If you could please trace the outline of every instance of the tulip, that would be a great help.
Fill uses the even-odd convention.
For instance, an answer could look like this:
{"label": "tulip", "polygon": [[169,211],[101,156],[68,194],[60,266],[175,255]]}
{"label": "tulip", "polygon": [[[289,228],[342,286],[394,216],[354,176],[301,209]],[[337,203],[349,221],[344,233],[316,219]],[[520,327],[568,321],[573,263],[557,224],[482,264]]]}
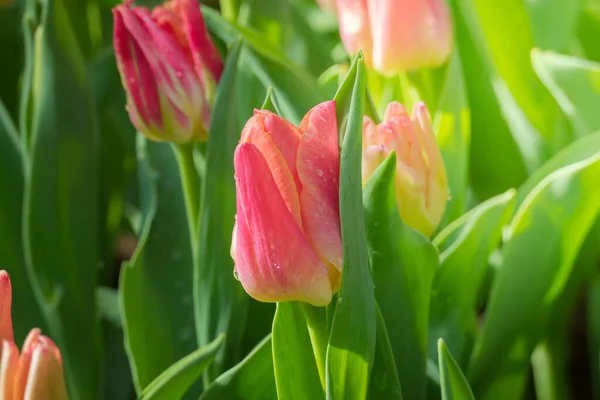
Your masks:
{"label": "tulip", "polygon": [[148,138],[158,141],[169,141],[181,144],[197,140],[206,140],[211,118],[211,107],[216,87],[223,68],[222,60],[206,29],[198,2],[194,0],[171,0],[151,11],[142,7],[132,7],[129,0],[113,9],[114,21],[114,45],[118,68],[127,94],[127,108],[133,125]]}
{"label": "tulip", "polygon": [[2,342],[0,361],[0,399],[23,400],[64,400],[68,399],[63,373],[62,359],[58,348],[51,339],[42,335],[39,329],[32,329],[25,340],[21,354],[14,342],[12,329],[11,310],[11,285],[9,276],[6,271],[0,271],[0,338]]}
{"label": "tulip", "polygon": [[336,0],[341,38],[348,52],[355,53],[361,48],[367,65],[384,74],[389,74],[404,70],[410,70],[422,67],[435,67],[441,65],[449,57],[452,46],[452,27],[449,9],[444,0]]}
{"label": "tulip", "polygon": [[326,305],[339,288],[343,263],[339,211],[339,158],[335,101],[328,101],[318,105],[308,112],[298,128],[270,111],[257,110],[244,127],[234,158],[237,202],[237,212],[232,244],[232,256],[235,261],[235,274],[249,295],[260,301],[271,302],[298,300],[318,306]]}
{"label": "tulip", "polygon": [[334,12],[335,12],[336,9],[335,0],[317,0],[317,2],[322,9],[327,11]]}
{"label": "tulip", "polygon": [[397,158],[395,183],[397,203],[400,215],[404,223],[429,237],[436,229],[444,213],[448,196],[448,186],[445,168],[432,128],[428,111],[424,103],[415,104],[411,118],[401,104],[394,102],[388,105],[383,122],[377,126],[369,117],[364,117],[363,137],[362,181],[364,185],[382,161],[394,150]]}

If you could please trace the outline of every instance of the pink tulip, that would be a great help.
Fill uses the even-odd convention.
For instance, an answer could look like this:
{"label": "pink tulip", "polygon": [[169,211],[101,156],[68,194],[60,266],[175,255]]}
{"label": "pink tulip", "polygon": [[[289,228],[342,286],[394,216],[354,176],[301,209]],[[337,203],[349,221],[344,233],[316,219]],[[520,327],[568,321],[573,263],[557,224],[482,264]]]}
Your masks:
{"label": "pink tulip", "polygon": [[382,161],[394,150],[397,158],[396,173],[396,196],[399,212],[403,222],[427,236],[434,232],[444,213],[448,196],[448,186],[445,168],[431,125],[428,111],[424,103],[419,103],[413,108],[412,119],[401,104],[394,102],[388,105],[383,123],[376,125],[369,117],[364,117],[363,136],[362,180],[364,185]]}
{"label": "pink tulip", "polygon": [[135,127],[152,140],[181,143],[206,139],[210,123],[212,103],[217,83],[223,70],[222,60],[206,29],[198,2],[194,0],[172,0],[150,11],[143,7],[132,7],[129,0],[113,9],[114,21],[114,45],[118,68],[127,94],[129,115]]}
{"label": "pink tulip", "polygon": [[41,334],[39,329],[32,329],[26,339],[20,354],[14,342],[12,329],[11,310],[11,288],[10,279],[6,271],[0,271],[0,338],[2,342],[0,361],[0,399],[21,400],[64,400],[68,399],[63,373],[62,359],[58,348],[51,339]]}
{"label": "pink tulip", "polygon": [[249,295],[260,301],[271,302],[298,300],[321,306],[328,304],[339,287],[343,263],[339,211],[339,159],[335,102],[329,101],[318,105],[308,112],[298,128],[269,111],[257,110],[244,128],[234,158],[237,200],[236,226],[233,233],[232,256],[235,261],[236,275]]}
{"label": "pink tulip", "polygon": [[452,47],[452,27],[450,13],[445,0],[336,0],[341,38],[348,52],[354,53],[362,49],[366,63],[378,71],[387,74],[403,70],[410,70],[422,67],[435,67],[440,65],[449,57]]}

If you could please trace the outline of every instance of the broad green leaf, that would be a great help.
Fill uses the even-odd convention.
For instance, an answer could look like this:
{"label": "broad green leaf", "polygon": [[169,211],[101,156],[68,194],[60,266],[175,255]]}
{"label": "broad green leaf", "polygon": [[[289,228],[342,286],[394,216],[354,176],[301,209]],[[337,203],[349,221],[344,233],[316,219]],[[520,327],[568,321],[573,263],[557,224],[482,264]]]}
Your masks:
{"label": "broad green leaf", "polygon": [[23,45],[22,24],[24,8],[24,3],[18,2],[11,5],[0,8],[0,54],[6,55],[0,67],[0,97],[8,114],[16,119],[18,115],[19,95],[19,83],[24,65],[25,48]]}
{"label": "broad green leaf", "polygon": [[38,327],[45,329],[45,324],[39,307],[30,284],[23,256],[22,229],[24,177],[23,155],[19,146],[17,130],[2,102],[0,100],[0,186],[2,193],[0,201],[0,269],[4,269],[9,273],[12,287],[12,320],[15,339],[16,343],[22,343],[31,328]]}
{"label": "broad green leaf", "polygon": [[[465,85],[469,102],[471,118],[471,140],[469,165],[470,181],[477,198],[486,199],[518,185],[525,180],[527,173],[527,164],[503,115],[490,78],[492,71],[491,62],[484,52],[485,44],[481,43],[483,36],[473,8],[472,0],[452,0],[453,20],[456,32],[457,49],[459,53],[465,79]],[[505,159],[510,159],[511,163],[506,163]]]}
{"label": "broad green leaf", "polygon": [[575,35],[581,7],[582,0],[572,0],[568,1],[560,0],[526,0],[525,2],[530,17],[533,36],[535,45],[545,50],[561,51],[565,51],[571,43]]}
{"label": "broad green leaf", "polygon": [[488,267],[488,259],[491,252],[500,244],[502,229],[511,219],[516,191],[512,189],[483,203],[449,226],[434,240],[440,251],[440,267],[436,272],[432,286],[429,322],[429,355],[433,360],[438,349],[438,339],[443,339],[456,357],[460,366],[467,366],[472,347],[477,331],[478,296]]}
{"label": "broad green leaf", "polygon": [[306,399],[324,399],[323,387],[320,380],[314,353],[306,323],[306,319],[301,304],[296,302],[277,303],[277,309],[273,323],[272,343],[273,361],[277,392],[279,399],[301,400]]}
{"label": "broad green leaf", "polygon": [[[522,0],[505,0],[501,2],[482,0],[460,0],[461,6],[470,8],[479,21],[480,32],[482,36],[478,39],[481,51],[487,54],[495,70],[506,84],[518,104],[537,131],[544,137],[552,137],[554,120],[557,114],[549,115],[548,111],[555,111],[556,107],[552,98],[534,73],[530,60],[530,52],[534,45],[533,33],[526,6]],[[520,136],[525,133],[519,131]]]}
{"label": "broad green leaf", "polygon": [[459,54],[455,53],[451,58],[443,87],[433,119],[433,129],[436,133],[437,139],[444,162],[448,179],[450,194],[443,220],[439,226],[443,227],[463,214],[466,209],[466,205],[468,186],[468,169],[470,142],[470,116]]}
{"label": "broad green leaf", "polygon": [[356,75],[346,130],[343,141],[341,155],[340,194],[340,208],[342,239],[344,254],[344,271],[331,328],[326,358],[326,389],[327,399],[364,399],[367,393],[369,376],[374,357],[376,337],[376,326],[375,303],[372,280],[370,275],[362,210],[361,153],[362,126],[365,100],[365,76],[364,63],[359,53],[356,62]]}
{"label": "broad green leaf", "polygon": [[40,303],[49,328],[48,335],[53,338],[61,349],[69,392],[72,398],[94,398],[98,390],[99,328],[95,313],[95,295],[96,271],[100,257],[99,241],[98,138],[95,116],[82,58],[63,4],[60,0],[44,2],[41,24],[36,31],[33,71],[31,139],[28,147],[29,163],[26,176],[24,219],[25,255],[35,293]]}
{"label": "broad green leaf", "polygon": [[482,331],[476,343],[469,372],[471,382],[478,398],[491,398],[500,393],[511,398],[521,395],[527,374],[529,357],[558,304],[558,300],[565,291],[573,271],[576,259],[588,232],[596,220],[600,206],[600,192],[596,189],[600,183],[600,152],[593,156],[555,171],[539,183],[520,206],[511,224],[511,236],[503,248],[503,259],[493,284]]}
{"label": "broad green leaf", "polygon": [[600,114],[597,109],[600,102],[600,64],[586,60],[545,51],[532,51],[532,59],[533,65],[539,77],[546,86],[569,119],[579,137],[600,130]]}
{"label": "broad green leaf", "polygon": [[591,363],[592,386],[594,391],[595,399],[600,398],[600,273],[596,271],[589,284],[589,290],[587,311],[588,325],[588,353]]}
{"label": "broad green leaf", "polygon": [[536,186],[548,175],[557,170],[570,164],[573,164],[588,158],[599,152],[600,152],[600,131],[596,133],[588,135],[576,141],[556,154],[533,174],[519,187],[518,191],[516,204],[519,206]]}
{"label": "broad green leaf", "polygon": [[298,124],[306,112],[318,103],[326,99],[324,94],[317,84],[316,79],[277,50],[264,41],[259,33],[253,30],[229,23],[216,12],[207,8],[203,8],[203,13],[208,27],[224,42],[231,45],[238,37],[242,36],[249,47],[244,50],[243,59],[252,69],[257,77],[265,87],[271,86],[277,95],[280,108],[284,116],[293,123]]}
{"label": "broad green leaf", "polygon": [[267,89],[266,95],[262,105],[260,109],[264,110],[268,110],[275,113],[281,116],[281,112],[279,108],[275,93],[274,93],[273,89],[270,85]]}
{"label": "broad green leaf", "polygon": [[200,348],[178,361],[163,372],[155,379],[142,391],[141,400],[169,400],[182,398],[194,381],[198,380],[205,369],[212,361],[219,348],[223,343],[224,339],[224,335],[220,335],[217,339],[209,344]]}
{"label": "broad green leaf", "polygon": [[132,259],[123,265],[119,283],[119,293],[126,347],[135,384],[138,394],[169,366],[196,349],[193,320],[192,295],[193,262],[183,192],[177,163],[173,149],[169,144],[150,142],[138,133],[138,178],[143,218],[143,225],[138,246]]}
{"label": "broad green leaf", "polygon": [[396,157],[394,152],[380,165],[365,186],[364,194],[365,220],[369,259],[372,272],[375,295],[385,322],[399,377],[403,396],[408,399],[425,397],[427,348],[427,326],[431,283],[438,264],[438,255],[436,250],[428,239],[411,228],[403,224],[397,208],[395,185]]}
{"label": "broad green leaf", "polygon": [[402,393],[396,365],[392,348],[390,342],[386,327],[385,322],[378,305],[376,305],[377,327],[377,341],[369,388],[369,398],[373,399],[402,400]]}
{"label": "broad green leaf", "polygon": [[200,398],[200,400],[278,400],[274,375],[272,355],[272,346],[271,337],[268,336],[256,346],[256,348],[239,363],[218,377],[206,390]]}
{"label": "broad green leaf", "polygon": [[246,319],[248,297],[239,283],[234,278],[234,264],[230,251],[236,207],[233,155],[240,136],[241,128],[238,116],[243,112],[250,116],[252,110],[239,110],[236,101],[237,93],[244,89],[237,86],[238,61],[242,46],[242,42],[237,42],[230,52],[225,69],[217,91],[206,151],[206,167],[207,173],[202,183],[198,259],[198,263],[194,272],[194,308],[197,339],[199,345],[206,345],[223,332],[226,336],[225,342],[205,374],[206,382],[210,382],[238,361],[244,323]]}
{"label": "broad green leaf", "polygon": [[438,359],[440,374],[440,381],[442,396],[442,400],[474,400],[475,398],[463,373],[442,339],[438,339]]}
{"label": "broad green leaf", "polygon": [[585,53],[587,58],[600,63],[600,48],[598,47],[596,38],[600,35],[600,5],[597,0],[581,0],[583,3],[578,26],[578,38]]}

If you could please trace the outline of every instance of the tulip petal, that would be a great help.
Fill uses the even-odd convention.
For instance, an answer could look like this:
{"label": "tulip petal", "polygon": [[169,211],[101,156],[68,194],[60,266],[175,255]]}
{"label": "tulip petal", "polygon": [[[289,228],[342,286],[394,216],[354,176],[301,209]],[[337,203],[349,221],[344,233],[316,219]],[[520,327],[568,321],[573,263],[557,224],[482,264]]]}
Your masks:
{"label": "tulip petal", "polygon": [[31,363],[24,395],[24,400],[64,400],[68,399],[63,373],[62,363],[58,349],[54,343],[47,337],[41,337],[39,343],[32,352]]}
{"label": "tulip petal", "polygon": [[153,130],[151,125],[162,129],[162,120],[160,102],[156,82],[149,63],[141,48],[131,35],[124,21],[124,16],[131,19],[130,24],[138,24],[127,4],[113,8],[114,22],[114,46],[117,63],[128,98],[128,109],[132,121],[138,130],[146,132]]}
{"label": "tulip petal", "polygon": [[9,340],[4,340],[2,343],[2,352],[0,366],[0,399],[17,399],[13,395],[15,392],[16,376],[19,366],[19,350],[13,341]]}
{"label": "tulip petal", "polygon": [[272,175],[287,207],[298,226],[302,229],[302,223],[299,198],[298,194],[301,189],[301,184],[296,167],[297,152],[300,140],[300,133],[297,128],[279,116],[268,111],[256,110],[254,115],[247,123],[242,131],[241,142],[251,143],[261,152],[269,167]]}
{"label": "tulip petal", "polygon": [[[176,4],[179,8],[179,12],[183,21],[184,30],[186,31],[190,49],[195,63],[195,67],[200,79],[204,79],[204,75],[201,71],[209,70],[212,80],[219,81],[224,67],[221,57],[206,28],[200,8],[196,0],[173,0],[172,3]],[[206,89],[206,82],[203,83]]]}
{"label": "tulip petal", "polygon": [[344,46],[349,53],[353,54],[362,49],[366,65],[371,66],[371,50],[373,45],[370,30],[370,25],[367,7],[367,0],[337,0],[337,10],[340,34]]}
{"label": "tulip petal", "polygon": [[339,184],[340,164],[337,133],[335,101],[328,101],[318,105],[308,112],[300,125],[300,129],[303,133],[298,150],[297,166],[299,176],[303,186],[300,196],[300,202],[305,234],[320,256],[341,271],[343,266],[343,256],[339,210]]}
{"label": "tulip petal", "polygon": [[12,289],[9,274],[3,270],[0,273],[0,340],[7,340],[12,341],[14,340],[11,315],[12,293]]}
{"label": "tulip petal", "polygon": [[263,155],[252,143],[242,143],[236,149],[234,160],[236,174],[237,204],[237,221],[235,245],[235,257],[237,276],[248,293],[257,300],[268,302],[298,300],[321,306],[328,304],[331,300],[332,292],[328,275],[329,269],[316,254],[289,212],[271,175],[271,171]]}

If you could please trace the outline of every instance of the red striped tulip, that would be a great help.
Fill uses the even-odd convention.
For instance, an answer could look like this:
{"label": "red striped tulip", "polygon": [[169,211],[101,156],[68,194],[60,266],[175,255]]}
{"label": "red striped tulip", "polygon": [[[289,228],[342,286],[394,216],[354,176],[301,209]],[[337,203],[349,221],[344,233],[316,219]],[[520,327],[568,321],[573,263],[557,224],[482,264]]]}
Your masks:
{"label": "red striped tulip", "polygon": [[335,102],[329,101],[318,105],[308,112],[298,128],[270,111],[257,110],[244,128],[234,158],[237,201],[236,226],[233,233],[232,256],[235,261],[236,275],[249,295],[260,301],[271,302],[298,300],[321,306],[328,304],[339,287],[343,263],[339,211],[339,158]]}
{"label": "red striped tulip", "polygon": [[412,119],[401,104],[394,102],[388,105],[383,123],[377,125],[369,118],[365,116],[363,130],[363,146],[362,179],[364,185],[375,170],[391,151],[395,151],[397,159],[396,178],[396,195],[399,212],[404,223],[427,236],[434,232],[444,213],[448,196],[448,186],[445,168],[432,128],[428,111],[424,103],[419,103],[413,108]]}
{"label": "red striped tulip", "polygon": [[62,359],[58,348],[51,339],[41,334],[39,329],[32,329],[26,339],[20,353],[14,342],[12,329],[11,310],[11,288],[10,279],[6,271],[0,271],[0,336],[2,343],[0,362],[0,399],[23,400],[64,400],[68,399],[63,373]]}
{"label": "red striped tulip", "polygon": [[445,0],[336,0],[341,38],[348,52],[355,53],[361,48],[367,64],[382,73],[392,73],[403,70],[410,70],[422,67],[433,67],[441,65],[449,56],[452,46],[452,27],[449,9]]}
{"label": "red striped tulip", "polygon": [[150,11],[142,7],[132,7],[129,0],[114,9],[114,45],[118,68],[127,94],[129,115],[135,127],[152,140],[182,143],[206,139],[211,117],[211,108],[216,86],[223,69],[222,61],[206,29],[198,2],[194,0],[172,0]]}

